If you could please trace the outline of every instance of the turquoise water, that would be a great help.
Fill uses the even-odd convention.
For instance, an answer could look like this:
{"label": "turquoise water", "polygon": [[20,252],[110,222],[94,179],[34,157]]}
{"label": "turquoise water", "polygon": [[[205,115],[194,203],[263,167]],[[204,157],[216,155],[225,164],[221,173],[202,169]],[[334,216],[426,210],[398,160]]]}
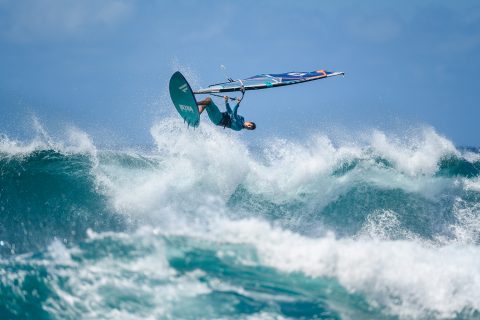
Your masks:
{"label": "turquoise water", "polygon": [[71,130],[64,142],[43,136],[29,141],[16,141],[4,136],[0,142],[0,319],[416,319],[480,319],[480,153],[477,149],[457,148],[449,140],[430,128],[419,128],[402,135],[373,130],[340,141],[321,133],[302,141],[269,138],[251,148],[236,134],[208,126],[191,131],[176,121],[166,120],[150,129],[156,147],[147,151],[98,149],[86,133]]}

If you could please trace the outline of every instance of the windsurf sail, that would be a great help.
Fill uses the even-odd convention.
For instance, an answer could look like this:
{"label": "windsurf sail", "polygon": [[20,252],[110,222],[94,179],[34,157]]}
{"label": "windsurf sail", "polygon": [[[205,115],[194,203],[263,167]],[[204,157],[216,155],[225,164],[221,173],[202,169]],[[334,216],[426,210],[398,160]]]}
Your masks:
{"label": "windsurf sail", "polygon": [[234,80],[230,79],[230,81],[211,85],[206,88],[194,91],[194,94],[206,94],[226,92],[244,91],[264,89],[283,86],[296,84],[335,76],[344,75],[344,72],[331,72],[323,70],[316,70],[318,71],[304,72],[292,72],[276,74],[262,74],[239,80]]}

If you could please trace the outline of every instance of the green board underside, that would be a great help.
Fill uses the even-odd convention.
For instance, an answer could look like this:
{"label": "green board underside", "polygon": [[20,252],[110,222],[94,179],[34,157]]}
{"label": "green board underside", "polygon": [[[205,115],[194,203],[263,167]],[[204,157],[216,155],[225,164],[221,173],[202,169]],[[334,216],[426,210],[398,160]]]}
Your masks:
{"label": "green board underside", "polygon": [[170,80],[169,86],[170,96],[174,105],[176,109],[180,115],[189,126],[196,127],[199,125],[200,117],[196,100],[192,90],[190,86],[185,78],[181,73],[177,71],[172,76]]}

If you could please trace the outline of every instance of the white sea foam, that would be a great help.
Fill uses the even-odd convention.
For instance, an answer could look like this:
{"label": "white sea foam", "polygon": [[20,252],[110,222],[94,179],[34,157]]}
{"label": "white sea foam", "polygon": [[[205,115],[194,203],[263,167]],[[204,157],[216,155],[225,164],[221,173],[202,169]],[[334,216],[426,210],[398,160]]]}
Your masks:
{"label": "white sea foam", "polygon": [[[121,256],[97,253],[96,259],[72,259],[71,255],[82,256],[82,251],[78,248],[65,248],[61,242],[54,242],[49,249],[51,260],[41,261],[49,270],[50,277],[48,283],[59,298],[51,297],[44,303],[43,308],[51,314],[61,318],[79,317],[84,318],[135,319],[141,315],[149,319],[168,316],[176,304],[186,299],[211,292],[209,288],[197,280],[203,273],[195,271],[180,275],[176,274],[175,270],[169,267],[165,253],[164,244],[161,239],[153,237],[139,237],[134,235],[110,234],[99,235],[89,231],[90,237],[87,243],[106,240],[116,241],[124,245],[128,245],[131,250],[144,250],[127,259]],[[148,278],[147,283],[143,278]]]}
{"label": "white sea foam", "polygon": [[[376,130],[371,137],[371,145],[360,146],[356,143],[348,143],[338,146],[324,135],[317,135],[302,143],[279,139],[264,142],[263,161],[251,155],[249,149],[237,134],[220,130],[208,124],[203,125],[199,128],[187,130],[178,119],[167,119],[156,124],[151,130],[158,151],[148,156],[159,164],[146,169],[132,169],[110,162],[105,162],[97,173],[100,180],[107,185],[114,206],[118,211],[160,215],[160,211],[191,212],[209,203],[221,210],[236,188],[241,185],[253,194],[258,194],[274,203],[282,203],[297,199],[303,195],[314,195],[317,208],[326,205],[358,183],[368,183],[386,189],[401,189],[433,199],[448,188],[453,188],[451,179],[435,177],[438,162],[442,156],[456,151],[452,144],[432,130],[421,130],[417,141],[412,138],[412,144],[390,137]],[[377,163],[374,155],[369,152],[373,148],[378,155],[391,161],[394,167],[389,168]],[[344,174],[332,175],[334,171],[353,162],[357,163],[354,168]]]}
{"label": "white sea foam", "polygon": [[456,220],[450,227],[452,231],[455,236],[455,241],[462,243],[468,244],[472,243],[479,244],[480,242],[480,203],[470,203],[464,200],[457,196],[454,203],[453,210]]}
{"label": "white sea foam", "polygon": [[[208,126],[186,133],[179,129],[181,125],[174,120],[169,119],[152,128],[152,134],[155,139],[158,152],[148,157],[156,164],[148,168],[126,168],[120,164],[113,162],[107,162],[102,164],[98,174],[101,180],[106,183],[114,206],[118,211],[143,215],[161,216],[168,220],[168,212],[200,213],[203,207],[214,207],[225,203],[238,185],[244,180],[248,170],[249,157],[247,148],[233,135],[223,134],[218,136],[213,128]],[[174,223],[178,225],[180,217],[174,217]]]}
{"label": "white sea foam", "polygon": [[394,163],[395,167],[407,174],[413,176],[421,174],[432,175],[437,171],[439,159],[447,155],[460,155],[451,141],[440,135],[431,128],[426,127],[416,131],[404,137],[387,136],[385,133],[375,130],[371,137],[371,146],[378,155]]}
{"label": "white sea foam", "polygon": [[26,143],[10,139],[7,135],[0,138],[0,152],[10,155],[28,154],[36,150],[44,148],[45,144],[41,141],[35,139]]}
{"label": "white sea foam", "polygon": [[67,143],[56,143],[56,145],[61,145],[61,150],[64,150],[69,153],[74,153],[89,154],[95,159],[97,155],[97,150],[95,146],[91,137],[85,132],[73,126],[69,126],[66,131],[68,139]]}
{"label": "white sea foam", "polygon": [[221,221],[213,228],[211,237],[218,241],[253,245],[258,251],[261,263],[284,272],[300,272],[312,277],[333,277],[351,292],[363,293],[371,305],[385,308],[389,313],[405,318],[414,318],[432,315],[442,318],[452,318],[458,313],[469,309],[480,310],[480,248],[472,245],[459,246],[451,245],[437,247],[424,244],[418,241],[384,241],[360,239],[336,239],[332,236],[315,239],[307,238],[291,232],[272,227],[261,221],[251,219],[236,221]]}
{"label": "white sea foam", "polygon": [[38,150],[53,149],[57,150],[59,147],[53,140],[43,126],[40,121],[37,117],[33,116],[32,119],[32,129],[34,134],[34,138],[26,142],[22,141],[14,140],[5,135],[0,139],[0,152],[5,153],[9,155],[26,155],[34,151]]}
{"label": "white sea foam", "polygon": [[480,160],[480,153],[476,152],[469,151],[466,151],[462,152],[462,157],[467,161],[472,163],[479,162]]}
{"label": "white sea foam", "polygon": [[467,190],[475,191],[476,192],[480,192],[480,178],[474,178],[472,179],[465,179],[463,180],[464,188]]}
{"label": "white sea foam", "polygon": [[[423,242],[417,239],[395,241],[375,238],[338,239],[332,234],[319,238],[309,238],[287,230],[272,226],[267,222],[255,219],[230,220],[223,218],[213,220],[207,229],[195,226],[190,229],[174,230],[143,228],[134,237],[144,237],[150,241],[159,241],[158,235],[162,234],[167,237],[175,235],[187,236],[193,243],[209,243],[211,250],[218,250],[217,254],[220,259],[233,259],[239,264],[245,264],[251,267],[257,265],[269,267],[285,273],[300,273],[313,278],[334,278],[349,292],[363,296],[371,307],[380,309],[384,312],[404,319],[419,318],[432,318],[450,319],[462,312],[469,312],[480,309],[480,247],[455,243],[441,246]],[[247,296],[252,295],[239,287],[233,287],[218,280],[213,280],[208,283],[209,290],[235,292]],[[224,253],[224,244],[246,246],[252,246],[257,254],[246,259],[241,252]],[[258,296],[254,292],[252,297],[256,299],[270,299],[283,301],[281,297]]]}
{"label": "white sea foam", "polygon": [[365,237],[376,240],[389,240],[404,239],[415,240],[417,237],[411,232],[410,232],[404,228],[398,218],[398,214],[391,210],[377,210],[371,214],[367,216],[366,221],[361,230],[358,237],[360,238]]}
{"label": "white sea foam", "polygon": [[314,137],[302,144],[281,139],[277,139],[267,144],[264,150],[266,162],[259,162],[251,159],[249,163],[249,174],[245,183],[252,193],[268,195],[270,200],[276,203],[283,202],[295,198],[298,194],[315,192],[320,189],[324,191],[328,198],[333,199],[338,195],[345,185],[350,182],[348,178],[337,180],[337,184],[332,183],[330,174],[341,164],[362,156],[362,149],[350,146],[335,147],[330,139],[325,136],[319,135]]}
{"label": "white sea foam", "polygon": [[5,135],[0,136],[0,153],[4,153],[8,155],[27,155],[35,151],[42,150],[54,150],[68,154],[87,154],[95,158],[97,154],[97,150],[90,136],[85,132],[73,126],[66,126],[64,133],[66,137],[53,138],[44,127],[38,118],[34,117],[32,119],[32,128],[34,135],[32,139],[26,142],[12,139]]}

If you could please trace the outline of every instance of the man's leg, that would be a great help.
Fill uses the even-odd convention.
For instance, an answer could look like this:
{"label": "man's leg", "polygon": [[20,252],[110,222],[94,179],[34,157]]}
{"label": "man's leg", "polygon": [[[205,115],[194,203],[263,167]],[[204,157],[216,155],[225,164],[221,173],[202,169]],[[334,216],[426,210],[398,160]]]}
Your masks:
{"label": "man's leg", "polygon": [[197,102],[197,104],[199,107],[199,113],[202,114],[202,113],[209,104],[212,103],[212,99],[209,97],[206,98],[199,102]]}
{"label": "man's leg", "polygon": [[217,125],[222,122],[223,115],[215,104],[210,97],[208,97],[203,100],[197,103],[199,106],[199,111],[200,115],[206,108],[209,117],[212,122],[216,125]]}

